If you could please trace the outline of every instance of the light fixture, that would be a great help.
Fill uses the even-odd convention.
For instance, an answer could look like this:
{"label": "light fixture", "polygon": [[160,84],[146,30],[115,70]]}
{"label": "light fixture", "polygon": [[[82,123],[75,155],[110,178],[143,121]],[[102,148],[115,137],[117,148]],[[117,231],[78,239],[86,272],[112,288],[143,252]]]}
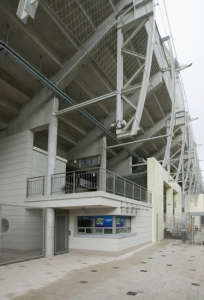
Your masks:
{"label": "light fixture", "polygon": [[84,214],[86,214],[86,208],[84,207],[81,208],[81,213]]}

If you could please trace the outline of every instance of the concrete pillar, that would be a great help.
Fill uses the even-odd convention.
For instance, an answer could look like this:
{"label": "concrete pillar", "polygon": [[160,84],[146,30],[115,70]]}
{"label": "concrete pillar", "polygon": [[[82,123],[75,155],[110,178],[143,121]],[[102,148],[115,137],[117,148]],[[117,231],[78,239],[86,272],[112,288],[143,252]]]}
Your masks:
{"label": "concrete pillar", "polygon": [[106,135],[103,134],[102,137],[102,142],[101,159],[101,163],[100,180],[100,186],[102,191],[106,191],[106,164],[107,158],[106,149],[107,139]]}
{"label": "concrete pillar", "polygon": [[182,195],[177,193],[175,194],[174,195],[174,204],[175,202],[174,213],[175,217],[180,218],[181,218],[182,214]]}
{"label": "concrete pillar", "polygon": [[[50,195],[51,193],[51,175],[55,173],[56,162],[57,142],[58,123],[58,119],[56,116],[52,116],[49,124],[48,143],[48,154],[47,173],[47,187],[46,192],[47,190],[47,195]],[[54,100],[54,104],[55,110],[58,110],[59,101],[56,97]]]}
{"label": "concrete pillar", "polygon": [[166,188],[166,214],[169,214],[173,216],[173,209],[174,205],[173,200],[174,196],[173,198],[173,188]]}
{"label": "concrete pillar", "polygon": [[1,252],[1,237],[2,231],[1,233],[2,227],[2,206],[0,203],[0,254]]}
{"label": "concrete pillar", "polygon": [[53,257],[54,255],[54,232],[55,210],[51,208],[46,208],[45,213],[45,257],[48,258]]}

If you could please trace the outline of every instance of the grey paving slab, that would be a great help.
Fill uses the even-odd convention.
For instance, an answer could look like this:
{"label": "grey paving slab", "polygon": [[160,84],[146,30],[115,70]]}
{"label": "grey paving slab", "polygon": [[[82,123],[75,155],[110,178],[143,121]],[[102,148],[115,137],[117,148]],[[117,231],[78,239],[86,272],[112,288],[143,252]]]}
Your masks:
{"label": "grey paving slab", "polygon": [[[158,243],[148,245],[119,257],[110,257],[104,256],[67,254],[56,256],[51,259],[47,259],[43,258],[0,267],[0,299],[3,300],[13,299],[18,300],[53,300],[62,299],[76,300],[80,299],[103,300],[118,300],[123,299],[140,300],[138,299],[149,300],[153,299],[158,300],[168,299],[181,300],[193,299],[196,300],[204,300],[204,255],[204,246],[185,244],[176,240],[165,240]],[[192,283],[199,284],[200,286],[191,285]],[[148,272],[140,272],[145,270]]]}

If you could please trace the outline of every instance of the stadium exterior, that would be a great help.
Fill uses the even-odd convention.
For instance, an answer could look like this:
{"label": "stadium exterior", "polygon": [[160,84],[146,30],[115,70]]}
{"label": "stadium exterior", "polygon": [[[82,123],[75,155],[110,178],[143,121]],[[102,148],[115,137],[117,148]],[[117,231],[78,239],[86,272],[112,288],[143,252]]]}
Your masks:
{"label": "stadium exterior", "polygon": [[86,251],[92,253],[119,254],[145,243],[158,241],[164,239],[163,213],[178,217],[189,211],[190,202],[196,206],[203,191],[202,177],[189,113],[185,105],[185,96],[180,72],[187,66],[181,66],[175,56],[172,39],[170,36],[161,36],[155,18],[156,4],[154,0],[70,0],[66,1],[58,0],[20,1],[2,0],[0,4],[0,167],[0,217],[2,224],[0,231],[0,253],[41,253],[48,258],[58,253]]}

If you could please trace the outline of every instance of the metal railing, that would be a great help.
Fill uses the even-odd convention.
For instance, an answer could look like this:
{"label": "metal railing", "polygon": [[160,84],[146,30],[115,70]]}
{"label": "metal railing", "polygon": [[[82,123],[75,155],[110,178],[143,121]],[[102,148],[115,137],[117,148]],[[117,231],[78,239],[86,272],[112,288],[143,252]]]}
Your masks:
{"label": "metal railing", "polygon": [[27,197],[35,195],[40,195],[44,196],[45,188],[45,176],[40,176],[38,177],[28,178],[27,181]]}
{"label": "metal railing", "polygon": [[104,191],[113,194],[144,202],[151,203],[151,192],[144,188],[122,177],[107,170],[99,168],[89,169],[85,169],[71,172],[54,174],[51,177],[52,182],[51,185],[51,194],[62,193],[69,194],[90,191]]}
{"label": "metal railing", "polygon": [[[109,171],[105,169],[99,168],[90,168],[88,169],[83,169],[81,170],[55,174],[51,175],[51,194],[68,194],[85,192],[100,191],[105,191],[105,192],[136,200],[151,204],[151,192],[148,190],[123,177]],[[31,178],[27,179],[27,196],[36,195],[40,194],[44,196],[44,191],[45,177],[40,177]]]}
{"label": "metal railing", "polygon": [[151,192],[148,190],[126,179],[107,170],[106,171],[106,192],[107,192],[125,197],[140,201],[146,202],[151,204]]}
{"label": "metal railing", "polygon": [[83,192],[90,191],[95,191],[99,190],[99,169],[90,169],[88,170],[83,170],[71,172],[61,173],[51,175],[51,194],[63,193],[67,194]]}

